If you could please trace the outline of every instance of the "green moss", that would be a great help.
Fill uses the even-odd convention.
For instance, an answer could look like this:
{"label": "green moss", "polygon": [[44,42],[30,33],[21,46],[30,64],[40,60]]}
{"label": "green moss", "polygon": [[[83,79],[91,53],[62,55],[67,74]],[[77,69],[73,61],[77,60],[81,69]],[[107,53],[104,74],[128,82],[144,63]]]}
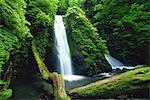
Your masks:
{"label": "green moss", "polygon": [[49,38],[53,38],[50,36],[52,36],[50,32],[50,30],[54,30],[53,29],[54,16],[57,10],[57,3],[59,3],[55,0],[31,0],[28,2],[27,9],[27,14],[26,12],[27,20],[31,23],[30,30],[32,35],[33,35],[36,46],[37,44],[37,48],[39,52],[39,53],[43,60],[45,57],[47,46],[48,48],[50,44],[49,42]]}
{"label": "green moss", "polygon": [[[84,58],[84,59],[90,66],[89,71],[91,71],[91,73],[96,73],[97,71],[101,71],[101,72],[111,69],[107,66],[109,66],[104,57],[104,54],[109,54],[108,49],[107,51],[106,41],[101,39],[101,38],[97,32],[96,28],[94,27],[93,26],[85,15],[85,14],[80,8],[76,7],[71,7],[73,8],[69,8],[66,15],[66,18],[68,22],[71,32],[69,35],[70,35],[72,45],[75,45],[73,44],[74,42],[77,47],[71,47],[77,49]],[[77,54],[72,54],[75,55]],[[75,49],[74,51],[76,51]]]}
{"label": "green moss", "polygon": [[48,80],[49,76],[50,75],[48,70],[43,61],[42,60],[42,59],[39,54],[35,44],[33,40],[32,42],[32,50],[37,63],[38,65],[38,69],[39,67],[40,72],[45,80]]}
{"label": "green moss", "polygon": [[[29,23],[25,18],[25,10],[26,4],[24,0],[0,0],[0,79],[1,79],[6,82],[4,86],[1,87],[0,96],[1,94],[0,99],[4,99],[4,100],[9,98],[12,94],[12,90],[8,89],[7,89],[10,83],[10,79],[12,74],[11,73],[12,69],[9,67],[7,66],[6,62],[16,55],[16,54],[21,47],[25,40],[30,38],[32,37],[30,33],[29,28],[26,26],[30,24]],[[21,50],[20,52],[22,52]],[[6,68],[8,67],[8,69]]]}
{"label": "green moss", "polygon": [[25,19],[25,9],[24,9],[26,6],[26,4],[24,0],[1,0],[0,3],[0,23],[2,23],[2,25],[6,28],[10,30],[17,36],[20,38],[22,38],[22,39],[27,36],[31,35],[29,31],[29,28],[26,26],[30,23]]}
{"label": "green moss", "polygon": [[17,36],[14,35],[14,34],[7,30],[2,28],[0,28],[0,75],[2,71],[2,66],[4,65],[7,60],[9,60],[10,54],[10,53],[14,53],[14,51],[20,47],[20,44],[18,39]]}
{"label": "green moss", "polygon": [[148,67],[142,67],[144,68],[140,68],[124,73],[120,74],[122,75],[117,75],[107,79],[90,84],[86,86],[80,87],[82,88],[77,88],[72,90],[71,93],[76,93],[75,96],[76,97],[91,97],[108,98],[112,98],[120,95],[125,94],[134,90],[143,89],[145,89],[150,88],[149,81],[150,83],[150,68]]}

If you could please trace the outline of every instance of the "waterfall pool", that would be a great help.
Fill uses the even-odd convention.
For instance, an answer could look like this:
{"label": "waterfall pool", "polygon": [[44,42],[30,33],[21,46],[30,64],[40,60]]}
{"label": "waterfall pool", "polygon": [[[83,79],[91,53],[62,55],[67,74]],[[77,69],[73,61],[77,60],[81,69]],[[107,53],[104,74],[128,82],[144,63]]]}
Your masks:
{"label": "waterfall pool", "polygon": [[100,80],[110,77],[110,75],[107,75],[110,73],[100,73],[99,75],[95,75],[90,77],[86,76],[76,75],[64,75],[65,85],[66,90],[69,90],[74,88],[83,86],[96,81],[99,80]]}

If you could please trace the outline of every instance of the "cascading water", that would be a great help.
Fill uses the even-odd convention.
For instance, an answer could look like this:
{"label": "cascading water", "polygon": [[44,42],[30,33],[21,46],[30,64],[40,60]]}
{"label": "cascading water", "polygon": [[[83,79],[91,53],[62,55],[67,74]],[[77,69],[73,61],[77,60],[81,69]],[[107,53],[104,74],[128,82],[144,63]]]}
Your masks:
{"label": "cascading water", "polygon": [[72,75],[73,73],[72,69],[72,65],[70,53],[70,49],[69,49],[67,37],[65,27],[63,21],[63,19],[61,15],[55,15],[54,30],[55,28],[55,47],[57,51],[56,50],[57,54],[57,61],[58,59],[57,67],[60,67],[60,73],[64,75]]}
{"label": "cascading water", "polygon": [[124,66],[124,64],[120,62],[120,61],[109,55],[105,55],[105,57],[109,64],[111,65],[112,69],[121,68],[119,67]]}
{"label": "cascading water", "polygon": [[105,57],[109,64],[111,65],[112,69],[114,69],[118,68],[122,70],[124,68],[129,69],[133,69],[139,67],[137,66],[126,66],[121,62],[115,58],[109,55],[105,55]]}

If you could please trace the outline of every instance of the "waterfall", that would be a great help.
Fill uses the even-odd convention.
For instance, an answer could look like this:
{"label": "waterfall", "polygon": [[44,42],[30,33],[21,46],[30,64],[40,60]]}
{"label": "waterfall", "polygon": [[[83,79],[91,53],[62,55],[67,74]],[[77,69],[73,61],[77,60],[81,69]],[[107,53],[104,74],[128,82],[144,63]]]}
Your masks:
{"label": "waterfall", "polygon": [[55,33],[55,44],[56,52],[55,50],[57,57],[57,67],[59,67],[60,71],[61,74],[66,75],[72,75],[73,73],[72,69],[72,65],[70,51],[67,38],[65,27],[63,21],[63,17],[60,15],[55,15],[54,27]]}
{"label": "waterfall", "polygon": [[112,69],[120,68],[124,66],[124,64],[115,58],[109,55],[105,55],[105,57],[109,64],[111,65]]}
{"label": "waterfall", "polygon": [[111,65],[112,69],[114,69],[118,68],[122,70],[124,68],[128,69],[132,69],[140,67],[140,65],[138,66],[126,66],[121,62],[115,58],[109,55],[105,55],[105,57],[109,64]]}

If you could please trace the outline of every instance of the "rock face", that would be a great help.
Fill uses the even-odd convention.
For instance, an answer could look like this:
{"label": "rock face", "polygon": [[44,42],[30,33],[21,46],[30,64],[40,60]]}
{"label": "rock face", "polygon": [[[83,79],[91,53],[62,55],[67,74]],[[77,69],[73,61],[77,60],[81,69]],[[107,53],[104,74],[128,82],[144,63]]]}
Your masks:
{"label": "rock face", "polygon": [[149,85],[150,79],[150,67],[141,67],[121,74],[110,77],[110,78],[99,81],[96,82],[82,87],[76,88],[70,91],[70,94],[72,98],[91,98],[91,99],[96,98],[108,99],[113,98],[149,98],[149,93],[150,83]]}
{"label": "rock face", "polygon": [[84,58],[80,53],[79,55],[79,51],[74,58],[73,56],[73,60],[72,58],[73,62],[73,63],[75,67],[74,71],[76,72],[74,73],[81,74],[88,74],[88,70],[90,66],[84,59]]}

